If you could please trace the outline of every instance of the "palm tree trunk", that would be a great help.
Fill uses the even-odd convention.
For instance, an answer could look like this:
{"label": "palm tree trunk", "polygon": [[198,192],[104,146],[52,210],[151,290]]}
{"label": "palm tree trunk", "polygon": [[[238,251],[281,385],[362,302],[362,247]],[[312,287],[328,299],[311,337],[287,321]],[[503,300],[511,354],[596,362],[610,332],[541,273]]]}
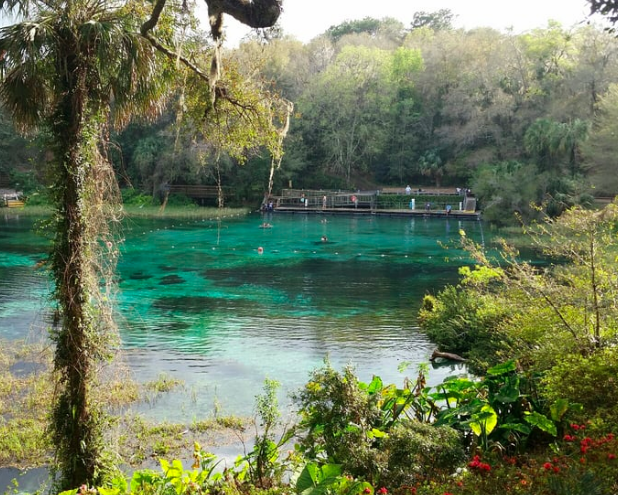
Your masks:
{"label": "palm tree trunk", "polygon": [[55,333],[56,350],[54,364],[59,377],[59,386],[53,411],[53,422],[51,426],[55,446],[60,488],[66,489],[96,482],[96,476],[101,434],[91,408],[90,390],[93,380],[93,365],[100,353],[96,343],[100,338],[96,333],[93,323],[93,298],[96,298],[98,280],[92,271],[96,240],[90,214],[92,197],[96,195],[96,186],[93,175],[93,162],[96,152],[97,123],[88,109],[87,72],[83,64],[70,67],[70,60],[64,62],[69,66],[61,79],[66,89],[64,99],[58,110],[52,132],[56,139],[56,206],[58,222],[52,257],[52,264],[56,288],[56,299],[61,316],[61,326]]}

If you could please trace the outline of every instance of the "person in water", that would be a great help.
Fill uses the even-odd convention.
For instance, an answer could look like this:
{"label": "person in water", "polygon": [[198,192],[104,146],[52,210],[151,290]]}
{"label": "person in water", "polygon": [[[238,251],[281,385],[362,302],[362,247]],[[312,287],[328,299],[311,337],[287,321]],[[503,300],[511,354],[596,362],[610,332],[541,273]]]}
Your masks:
{"label": "person in water", "polygon": [[260,226],[260,228],[272,228],[272,225],[271,224],[267,222],[263,222]]}
{"label": "person in water", "polygon": [[328,242],[328,240],[326,236],[324,234],[321,238],[321,241],[324,242]]}

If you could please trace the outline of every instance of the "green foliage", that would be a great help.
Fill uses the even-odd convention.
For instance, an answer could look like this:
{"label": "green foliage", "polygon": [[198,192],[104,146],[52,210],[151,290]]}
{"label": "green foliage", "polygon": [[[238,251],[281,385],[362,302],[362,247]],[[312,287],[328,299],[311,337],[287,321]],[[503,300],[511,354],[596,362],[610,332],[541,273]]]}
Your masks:
{"label": "green foliage", "polygon": [[463,284],[458,286],[448,286],[435,296],[428,295],[424,297],[419,313],[418,320],[421,329],[440,349],[460,354],[472,360],[475,369],[481,370],[500,361],[500,356],[510,345],[509,335],[503,331],[501,325],[510,318],[512,310],[498,299],[490,295],[480,294],[477,286]]}
{"label": "green foliage", "polygon": [[586,168],[596,189],[600,194],[615,196],[618,189],[618,182],[615,172],[615,163],[614,159],[616,151],[615,138],[618,127],[618,84],[613,83],[599,101],[599,110],[595,120],[595,126],[591,129],[589,142],[585,143],[582,150]]}
{"label": "green foliage", "polygon": [[463,455],[460,435],[449,428],[436,428],[420,423],[431,419],[438,407],[427,395],[422,370],[414,388],[399,389],[393,385],[384,385],[379,377],[374,377],[370,383],[359,382],[349,366],[341,373],[333,370],[327,362],[324,368],[313,371],[310,382],[294,397],[300,408],[301,421],[297,429],[299,440],[296,449],[307,458],[317,462],[340,466],[343,473],[349,474],[354,478],[361,477],[373,483],[383,483],[393,487],[430,474],[440,476],[450,472]]}
{"label": "green foliage", "polygon": [[441,9],[434,12],[417,11],[414,15],[411,24],[411,29],[427,28],[436,31],[452,29],[452,23],[454,16],[453,12],[449,9]]}
{"label": "green foliage", "polygon": [[29,196],[33,193],[41,189],[41,185],[34,171],[27,171],[11,170],[9,175],[11,183],[11,187],[24,193],[24,195]]}
{"label": "green foliage", "polygon": [[346,472],[355,475],[367,474],[373,472],[371,449],[376,439],[372,433],[373,427],[379,420],[380,414],[377,403],[378,398],[375,394],[370,396],[366,390],[361,389],[360,383],[350,367],[346,367],[342,373],[336,372],[327,361],[324,367],[313,372],[309,382],[293,397],[299,408],[301,419],[298,431],[301,436],[298,445],[300,452],[309,459],[327,458],[328,463],[341,464]]}
{"label": "green foliage", "polygon": [[141,207],[151,205],[153,204],[153,200],[152,196],[147,195],[135,189],[131,188],[126,188],[121,190],[123,204],[127,206],[137,206]]}
{"label": "green foliage", "polygon": [[527,375],[517,372],[515,363],[510,361],[486,370],[487,374],[480,380],[471,380],[464,378],[449,378],[436,387],[437,392],[430,396],[436,401],[445,401],[446,405],[437,415],[437,424],[451,426],[461,431],[474,433],[470,440],[484,450],[498,449],[503,452],[513,452],[521,450],[535,436],[542,439],[544,434],[557,435],[556,422],[562,421],[565,411],[555,409],[555,420],[546,416],[546,411],[537,391],[538,377]]}
{"label": "green foliage", "polygon": [[465,454],[460,434],[451,427],[429,425],[417,421],[403,420],[390,430],[381,447],[387,456],[385,467],[380,476],[380,483],[389,487],[394,487],[412,486],[420,479],[446,480],[465,459]]}
{"label": "green foliage", "polygon": [[543,375],[543,394],[551,403],[563,399],[573,403],[580,403],[583,407],[582,412],[579,416],[579,420],[588,419],[589,411],[595,411],[595,416],[603,420],[608,424],[618,428],[618,379],[618,350],[612,346],[589,355],[573,354],[563,355],[559,361]]}
{"label": "green foliage", "polygon": [[255,436],[254,446],[251,452],[237,461],[237,465],[244,465],[248,472],[250,481],[261,488],[268,486],[281,477],[287,466],[280,459],[280,448],[291,439],[294,431],[284,431],[279,441],[275,443],[275,431],[280,425],[280,412],[278,408],[277,391],[280,385],[276,380],[265,379],[263,394],[256,396],[256,407],[262,431]]}
{"label": "green foliage", "polygon": [[361,493],[373,495],[373,488],[369,483],[362,481],[357,481],[345,476],[340,465],[334,464],[328,464],[320,465],[310,461],[302,470],[297,479],[295,488],[297,495],[360,495]]}
{"label": "green foliage", "polygon": [[518,162],[501,162],[501,163],[481,165],[476,171],[473,178],[473,189],[479,200],[484,219],[496,225],[519,225],[518,217],[529,219],[533,218],[538,214],[531,206],[530,201],[538,202],[541,198],[541,191],[540,184],[543,180],[540,176],[538,169],[535,165]]}
{"label": "green foliage", "polygon": [[167,205],[174,207],[185,207],[197,208],[198,206],[193,199],[183,194],[176,194],[169,194]]}
{"label": "green foliage", "polygon": [[349,20],[335,26],[331,26],[325,33],[332,41],[336,42],[346,35],[359,34],[366,34],[375,37],[382,33],[390,35],[396,40],[403,36],[403,25],[397,20],[390,18],[385,18],[380,20],[370,17],[366,17],[360,20]]}

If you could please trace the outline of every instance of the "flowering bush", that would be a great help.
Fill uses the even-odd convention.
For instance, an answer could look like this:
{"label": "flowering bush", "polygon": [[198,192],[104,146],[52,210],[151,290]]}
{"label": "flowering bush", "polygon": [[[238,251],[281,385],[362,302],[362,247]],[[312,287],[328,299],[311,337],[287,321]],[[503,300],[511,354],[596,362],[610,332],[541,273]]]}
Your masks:
{"label": "flowering bush", "polygon": [[566,434],[549,449],[541,453],[513,456],[493,457],[489,456],[484,462],[479,454],[474,456],[465,469],[459,469],[448,483],[430,482],[415,486],[413,491],[409,490],[407,494],[430,495],[476,495],[481,493],[485,495],[523,494],[530,495],[613,495],[618,494],[618,441],[613,433],[594,436],[588,433],[586,424],[572,424]]}

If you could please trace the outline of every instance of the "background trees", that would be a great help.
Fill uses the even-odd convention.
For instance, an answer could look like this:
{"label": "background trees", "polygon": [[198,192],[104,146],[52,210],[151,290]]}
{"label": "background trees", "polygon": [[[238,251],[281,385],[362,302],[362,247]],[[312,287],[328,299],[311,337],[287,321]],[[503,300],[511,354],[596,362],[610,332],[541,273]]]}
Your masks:
{"label": "background trees", "polygon": [[[229,82],[260,78],[261,89],[275,98],[281,96],[295,104],[281,169],[274,175],[276,184],[319,188],[401,186],[411,183],[421,186],[469,187],[476,191],[482,207],[500,204],[500,215],[512,222],[514,211],[531,213],[524,203],[548,204],[552,215],[594,194],[612,195],[615,190],[611,176],[611,143],[607,139],[605,156],[596,137],[611,135],[609,113],[610,85],[618,79],[618,43],[612,35],[592,24],[568,30],[556,23],[524,34],[502,33],[491,29],[455,30],[450,27],[450,12],[419,13],[408,28],[392,19],[367,19],[345,22],[304,45],[280,33],[268,44],[257,38],[222,53],[228,68],[234,60],[236,76],[222,74]],[[195,148],[187,153],[157,152],[159,166],[144,161],[149,156],[134,149],[148,150],[148,143],[168,146],[177,142],[178,122],[189,114],[176,104],[163,107],[161,120],[151,127],[142,126],[136,139],[134,126],[116,137],[123,155],[112,153],[114,168],[136,187],[153,194],[162,181],[233,185],[247,192],[236,196],[257,205],[268,188],[269,174],[239,173],[233,166],[239,163],[260,164],[270,153],[257,142],[245,142],[244,151],[220,149],[229,166],[219,169],[220,174],[202,173],[198,164],[214,165],[216,155],[202,138],[187,141],[184,148]],[[539,188],[524,187],[524,195],[504,197],[503,192],[519,190],[512,174],[502,174],[504,163],[518,162],[538,178]],[[198,32],[185,35],[186,48],[204,43]],[[488,187],[487,170],[500,177],[498,189]],[[176,85],[174,96],[181,99],[183,86],[195,84],[189,81]],[[199,128],[199,113],[192,116],[193,131]],[[238,183],[250,177],[260,184]],[[204,92],[201,97],[206,101],[211,97]],[[594,145],[586,146],[589,137]]]}

